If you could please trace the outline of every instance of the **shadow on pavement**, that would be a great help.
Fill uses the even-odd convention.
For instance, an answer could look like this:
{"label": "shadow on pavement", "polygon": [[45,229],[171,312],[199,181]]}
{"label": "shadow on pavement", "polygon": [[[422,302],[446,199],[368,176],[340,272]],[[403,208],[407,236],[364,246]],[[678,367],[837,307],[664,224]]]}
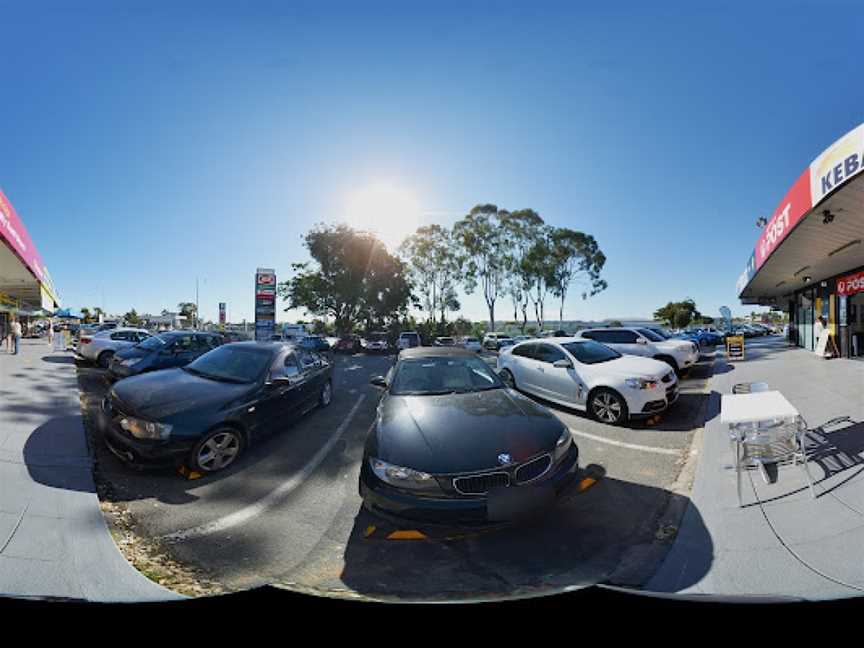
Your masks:
{"label": "shadow on pavement", "polygon": [[[570,588],[604,583],[638,588],[653,575],[672,545],[674,534],[663,514],[676,510],[674,525],[690,500],[665,490],[605,477],[586,492],[573,494],[537,521],[497,530],[470,533],[450,540],[440,537],[439,530],[405,522],[401,530],[420,530],[436,540],[386,540],[386,535],[397,527],[360,508],[344,552],[344,566],[340,579],[349,589],[368,597],[417,601],[514,597],[536,594],[552,594]],[[709,570],[714,552],[712,540],[704,524],[689,524],[688,543],[695,549],[681,589],[700,581]],[[697,522],[702,519],[692,507],[687,511]],[[372,525],[377,530],[366,538]]]}
{"label": "shadow on pavement", "polygon": [[71,415],[52,418],[29,434],[23,449],[23,459],[30,477],[36,482],[54,488],[86,492],[94,492],[94,486],[90,472],[91,462],[80,415]]}
{"label": "shadow on pavement", "polygon": [[70,355],[71,356],[43,356],[41,360],[48,363],[57,364],[61,364],[74,365],[75,361],[74,357]]}

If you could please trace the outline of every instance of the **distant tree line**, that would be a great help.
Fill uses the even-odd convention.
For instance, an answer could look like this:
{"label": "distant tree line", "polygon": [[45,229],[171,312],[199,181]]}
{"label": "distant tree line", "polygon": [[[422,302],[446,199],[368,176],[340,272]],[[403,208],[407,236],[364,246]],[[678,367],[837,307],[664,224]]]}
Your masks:
{"label": "distant tree line", "polygon": [[[563,307],[567,296],[577,290],[584,300],[608,287],[600,275],[606,259],[593,236],[578,231],[547,225],[535,211],[527,209],[510,212],[490,203],[476,206],[450,229],[437,224],[420,227],[392,253],[372,234],[343,225],[316,225],[303,239],[312,260],[291,265],[295,275],[279,285],[279,295],[289,303],[285,310],[303,309],[314,317],[332,319],[336,334],[350,333],[357,328],[396,332],[407,327],[427,336],[481,334],[480,327],[465,320],[447,321],[447,314],[460,310],[459,288],[470,294],[481,290],[488,310],[488,331],[494,328],[496,306],[508,298],[523,334],[527,329],[530,309],[540,331],[546,320],[546,300],[551,295],[559,300],[559,321],[563,320]],[[425,321],[419,322],[408,314],[411,307],[426,314]]]}

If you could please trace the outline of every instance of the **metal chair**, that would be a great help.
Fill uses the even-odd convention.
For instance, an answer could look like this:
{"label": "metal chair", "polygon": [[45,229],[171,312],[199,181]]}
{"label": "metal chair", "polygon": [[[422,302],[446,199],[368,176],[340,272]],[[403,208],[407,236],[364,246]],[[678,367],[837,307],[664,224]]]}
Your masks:
{"label": "metal chair", "polygon": [[737,487],[739,506],[742,506],[742,475],[744,470],[755,466],[759,468],[765,482],[770,483],[765,467],[766,464],[774,464],[785,463],[791,460],[794,466],[800,460],[808,481],[811,497],[816,498],[813,482],[807,462],[805,439],[808,426],[801,416],[794,419],[778,419],[760,422],[756,424],[739,424],[731,427],[730,432],[734,439]]}
{"label": "metal chair", "polygon": [[734,385],[732,389],[732,394],[745,394],[749,393],[771,391],[767,382],[753,382],[751,383],[739,383]]}

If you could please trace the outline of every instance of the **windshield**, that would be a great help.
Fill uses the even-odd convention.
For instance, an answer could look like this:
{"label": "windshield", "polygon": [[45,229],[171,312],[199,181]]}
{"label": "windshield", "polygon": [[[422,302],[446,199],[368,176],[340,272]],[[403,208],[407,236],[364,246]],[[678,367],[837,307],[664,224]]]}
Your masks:
{"label": "windshield", "polygon": [[161,349],[169,343],[174,336],[162,335],[148,337],[146,340],[138,344],[136,348],[139,348],[151,351]]}
{"label": "windshield", "polygon": [[658,342],[662,342],[665,338],[658,333],[650,329],[645,329],[641,328],[636,330],[642,335],[652,341]]}
{"label": "windshield", "polygon": [[224,345],[204,354],[184,368],[191,373],[215,380],[240,383],[251,383],[257,381],[270,366],[272,355],[270,350],[252,347]]}
{"label": "windshield", "polygon": [[403,360],[398,364],[390,391],[392,395],[426,395],[483,391],[503,387],[502,383],[485,362],[475,357],[427,357],[422,358]]}
{"label": "windshield", "polygon": [[560,345],[565,349],[579,362],[583,364],[595,364],[610,361],[621,357],[620,353],[600,343],[589,340],[582,342],[570,342]]}

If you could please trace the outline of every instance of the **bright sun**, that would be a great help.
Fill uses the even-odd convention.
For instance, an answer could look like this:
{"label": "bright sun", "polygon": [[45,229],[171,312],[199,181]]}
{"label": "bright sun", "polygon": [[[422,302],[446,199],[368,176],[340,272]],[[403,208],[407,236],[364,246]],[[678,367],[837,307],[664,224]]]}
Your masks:
{"label": "bright sun", "polygon": [[410,192],[390,184],[375,184],[360,190],[349,196],[347,201],[344,221],[353,228],[373,232],[387,247],[393,253],[406,237],[413,233],[422,223],[422,212],[418,201]]}

